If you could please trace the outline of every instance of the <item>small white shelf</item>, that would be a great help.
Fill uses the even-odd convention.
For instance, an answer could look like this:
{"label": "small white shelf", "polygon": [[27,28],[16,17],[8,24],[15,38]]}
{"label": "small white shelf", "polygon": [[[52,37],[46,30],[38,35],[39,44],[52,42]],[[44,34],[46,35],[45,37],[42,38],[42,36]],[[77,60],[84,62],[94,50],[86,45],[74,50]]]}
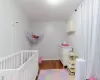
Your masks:
{"label": "small white shelf", "polygon": [[70,73],[75,73],[75,69],[76,59],[76,54],[74,52],[70,52],[69,54],[68,61],[68,69]]}
{"label": "small white shelf", "polygon": [[73,20],[70,20],[67,24],[67,33],[71,33],[76,31],[75,28],[75,24]]}

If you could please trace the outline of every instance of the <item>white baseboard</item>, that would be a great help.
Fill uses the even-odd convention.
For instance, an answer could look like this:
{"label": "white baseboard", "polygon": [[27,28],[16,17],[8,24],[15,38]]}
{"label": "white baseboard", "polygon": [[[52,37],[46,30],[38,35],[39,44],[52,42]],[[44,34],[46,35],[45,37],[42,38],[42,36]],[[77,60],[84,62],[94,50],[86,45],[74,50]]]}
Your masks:
{"label": "white baseboard", "polygon": [[59,59],[48,59],[44,58],[43,60],[61,60]]}

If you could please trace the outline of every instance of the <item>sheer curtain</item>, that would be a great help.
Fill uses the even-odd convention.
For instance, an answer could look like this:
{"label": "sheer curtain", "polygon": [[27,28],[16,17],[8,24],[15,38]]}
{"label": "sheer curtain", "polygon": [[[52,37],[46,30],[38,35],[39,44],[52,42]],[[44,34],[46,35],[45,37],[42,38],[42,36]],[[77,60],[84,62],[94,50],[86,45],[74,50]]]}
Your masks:
{"label": "sheer curtain", "polygon": [[86,61],[86,77],[87,79],[92,76],[93,77],[94,77],[98,80],[100,80],[100,0],[84,0],[81,5],[81,10],[80,8],[81,12],[81,43],[83,46],[82,45],[83,50],[82,55],[84,56],[82,56]]}

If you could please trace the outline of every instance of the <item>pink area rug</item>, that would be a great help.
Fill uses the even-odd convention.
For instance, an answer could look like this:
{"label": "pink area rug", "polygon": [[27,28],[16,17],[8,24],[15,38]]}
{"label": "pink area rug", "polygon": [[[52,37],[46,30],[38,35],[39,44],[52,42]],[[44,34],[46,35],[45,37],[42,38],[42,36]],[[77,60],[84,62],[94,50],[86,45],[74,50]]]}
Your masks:
{"label": "pink area rug", "polygon": [[49,69],[45,70],[41,70],[39,75],[38,80],[67,80],[68,78],[68,73],[66,69]]}

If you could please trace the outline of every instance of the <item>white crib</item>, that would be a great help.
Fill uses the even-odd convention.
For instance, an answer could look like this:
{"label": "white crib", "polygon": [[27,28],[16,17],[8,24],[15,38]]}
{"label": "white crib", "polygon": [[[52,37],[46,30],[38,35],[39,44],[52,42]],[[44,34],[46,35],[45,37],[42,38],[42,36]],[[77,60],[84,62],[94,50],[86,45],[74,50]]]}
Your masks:
{"label": "white crib", "polygon": [[35,51],[22,51],[8,56],[3,58],[4,59],[0,59],[0,80],[35,80],[36,77],[38,73],[38,51],[36,50],[37,51],[33,50]]}

